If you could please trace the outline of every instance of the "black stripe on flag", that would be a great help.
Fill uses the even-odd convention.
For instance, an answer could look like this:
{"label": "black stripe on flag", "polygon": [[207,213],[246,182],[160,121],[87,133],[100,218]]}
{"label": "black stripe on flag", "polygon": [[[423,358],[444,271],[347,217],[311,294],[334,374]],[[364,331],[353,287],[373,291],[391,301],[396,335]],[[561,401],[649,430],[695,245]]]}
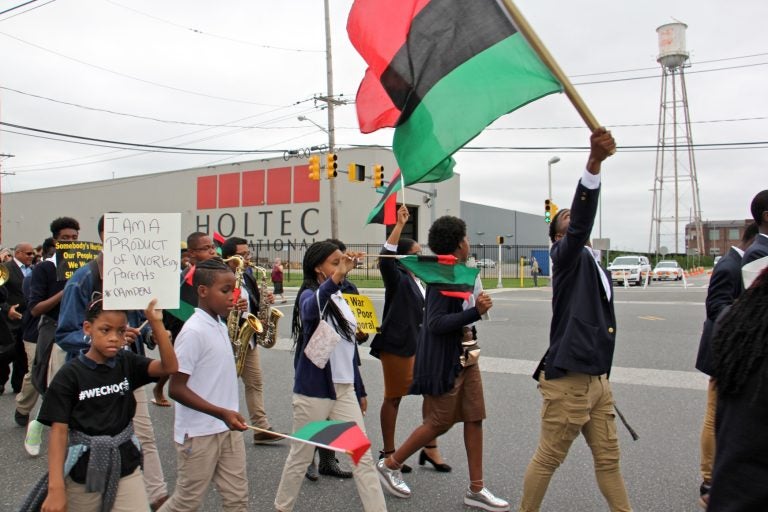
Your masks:
{"label": "black stripe on flag", "polygon": [[311,441],[329,445],[341,435],[350,428],[351,425],[355,425],[355,422],[344,422],[342,423],[333,424],[324,428],[312,436]]}
{"label": "black stripe on flag", "polygon": [[478,54],[516,33],[515,27],[495,0],[432,0],[414,18],[405,44],[398,51],[381,77],[381,82],[394,104],[401,111],[398,126],[406,121],[432,87],[447,74]]}

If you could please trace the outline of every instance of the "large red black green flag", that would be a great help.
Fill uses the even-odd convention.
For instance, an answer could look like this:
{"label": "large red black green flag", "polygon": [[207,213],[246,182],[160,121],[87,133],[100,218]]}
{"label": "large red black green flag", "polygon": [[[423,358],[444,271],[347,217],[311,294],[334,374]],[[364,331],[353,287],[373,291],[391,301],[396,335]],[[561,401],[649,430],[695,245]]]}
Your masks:
{"label": "large red black green flag", "polygon": [[369,66],[357,94],[356,103],[359,125],[364,134],[386,127],[396,127],[392,146],[407,187],[418,182],[436,182],[452,177],[454,162],[451,156],[497,118],[543,96],[561,91],[562,87],[531,49],[498,0],[355,0],[347,24],[350,40]]}

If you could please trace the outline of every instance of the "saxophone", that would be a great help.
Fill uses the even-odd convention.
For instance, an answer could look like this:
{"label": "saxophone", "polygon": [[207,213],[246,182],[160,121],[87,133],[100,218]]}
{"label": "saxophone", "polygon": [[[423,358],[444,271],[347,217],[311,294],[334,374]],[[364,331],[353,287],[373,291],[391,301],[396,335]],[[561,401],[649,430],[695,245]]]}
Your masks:
{"label": "saxophone", "polygon": [[[245,322],[240,326],[240,320],[241,314],[235,307],[229,314],[227,320],[227,328],[235,359],[237,377],[241,376],[244,368],[245,358],[249,349],[249,344],[251,337],[263,331],[263,326],[261,322],[255,315],[248,313],[245,318]],[[242,286],[244,269],[246,264],[241,256],[236,255],[225,259],[224,262],[237,261],[237,267],[235,270],[235,286],[236,294],[239,298],[239,291]]]}
{"label": "saxophone", "polygon": [[265,268],[249,263],[250,266],[261,275],[260,290],[260,299],[258,317],[263,327],[262,331],[257,332],[255,340],[260,345],[266,348],[272,348],[275,344],[277,340],[277,326],[279,319],[285,315],[276,308],[271,307],[268,301],[268,297],[267,271]]}

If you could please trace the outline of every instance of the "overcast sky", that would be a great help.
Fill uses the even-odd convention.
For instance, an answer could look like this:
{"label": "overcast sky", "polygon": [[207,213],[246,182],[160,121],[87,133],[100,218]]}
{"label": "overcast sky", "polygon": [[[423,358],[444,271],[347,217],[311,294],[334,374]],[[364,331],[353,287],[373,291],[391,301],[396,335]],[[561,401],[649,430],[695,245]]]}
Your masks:
{"label": "overcast sky", "polygon": [[[0,121],[42,130],[116,141],[171,146],[233,150],[254,149],[279,151],[325,143],[328,135],[311,123],[296,120],[300,114],[325,127],[328,117],[311,98],[326,91],[323,10],[322,0],[226,0],[219,2],[195,0],[41,0],[0,16]],[[622,146],[656,146],[661,82],[656,27],[677,20],[688,23],[687,44],[691,57],[686,76],[693,140],[697,145],[767,141],[768,112],[765,88],[768,81],[768,35],[764,29],[768,8],[766,0],[609,1],[521,0],[516,2],[602,124],[612,129],[620,150],[604,166],[602,237],[611,237],[613,249],[648,250],[656,151],[622,149]],[[568,205],[587,156],[585,152],[560,149],[527,152],[514,148],[535,147],[559,148],[587,146],[588,131],[564,95],[553,95],[503,117],[468,146],[512,148],[493,151],[462,150],[456,156],[463,200],[540,214],[547,191],[547,160],[556,155],[562,160],[552,167],[553,199],[562,207]],[[2,192],[157,172],[254,159],[252,155],[186,155],[120,150],[35,138],[30,131],[4,126],[0,132],[0,153],[15,155],[2,162]],[[748,149],[695,150],[703,219],[749,218],[749,203],[756,192],[766,187],[767,143]],[[352,0],[331,0],[334,91],[352,101],[366,66],[347,40],[346,21]],[[337,145],[391,144],[392,130],[362,136],[357,128],[353,103],[336,109]],[[24,2],[0,1],[0,12]]]}

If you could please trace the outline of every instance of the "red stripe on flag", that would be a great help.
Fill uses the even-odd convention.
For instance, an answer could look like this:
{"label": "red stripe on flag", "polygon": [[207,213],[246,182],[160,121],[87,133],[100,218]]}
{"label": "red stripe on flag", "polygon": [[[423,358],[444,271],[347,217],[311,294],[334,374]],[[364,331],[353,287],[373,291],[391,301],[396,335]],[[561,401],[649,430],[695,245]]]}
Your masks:
{"label": "red stripe on flag", "polygon": [[397,121],[400,116],[401,112],[394,104],[377,76],[368,68],[357,92],[355,105],[358,118],[358,122],[361,133],[371,133],[381,128],[396,126]]}
{"label": "red stripe on flag", "polygon": [[195,266],[194,264],[189,267],[189,269],[185,277],[185,281],[189,286],[193,286],[193,278],[195,270]]}
{"label": "red stripe on flag", "polygon": [[397,205],[396,200],[398,194],[394,193],[388,197],[384,206],[383,225],[393,225],[397,223]]}
{"label": "red stripe on flag", "polygon": [[[347,26],[348,35],[353,45],[366,59],[375,76],[379,77],[387,68],[395,55],[406,42],[413,18],[428,4],[431,0],[414,0],[386,1],[356,0],[351,8]],[[370,27],[384,27],[380,30],[370,30]]]}
{"label": "red stripe on flag", "polygon": [[447,297],[455,298],[459,298],[463,300],[467,300],[472,294],[472,292],[466,291],[459,291],[441,290],[440,293]]}
{"label": "red stripe on flag", "polygon": [[457,258],[453,255],[437,255],[437,262],[441,264],[448,265],[455,265],[457,262]]}
{"label": "red stripe on flag", "polygon": [[351,457],[354,463],[357,465],[360,459],[371,446],[371,442],[357,425],[354,425],[353,427],[346,430],[328,445],[335,447],[344,449],[351,453]]}
{"label": "red stripe on flag", "polygon": [[218,232],[214,232],[213,237],[214,242],[219,244],[223,244],[226,240],[224,236]]}
{"label": "red stripe on flag", "polygon": [[[386,1],[356,0],[352,6],[348,20],[347,29],[350,40],[360,54],[365,58],[369,65],[364,78],[359,86],[356,97],[356,110],[361,133],[370,133],[384,127],[394,127],[402,112],[394,104],[381,82],[381,77],[397,53],[405,45],[413,18],[428,4],[430,0],[402,0],[395,2]],[[371,26],[386,27],[386,30],[370,30]]]}

